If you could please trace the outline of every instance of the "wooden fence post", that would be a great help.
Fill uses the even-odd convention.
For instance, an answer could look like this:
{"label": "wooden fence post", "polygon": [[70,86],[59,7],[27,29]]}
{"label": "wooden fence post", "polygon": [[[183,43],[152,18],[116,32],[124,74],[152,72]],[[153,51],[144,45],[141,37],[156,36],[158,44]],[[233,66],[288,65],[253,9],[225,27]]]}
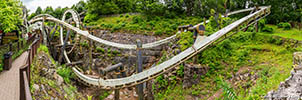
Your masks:
{"label": "wooden fence post", "polygon": [[10,43],[9,46],[9,51],[12,51],[12,43]]}
{"label": "wooden fence post", "polygon": [[25,96],[25,91],[24,80],[23,76],[24,78],[23,73],[24,70],[22,68],[20,69],[19,70],[19,74],[20,80],[19,78],[20,82],[20,100],[25,100],[26,99]]}

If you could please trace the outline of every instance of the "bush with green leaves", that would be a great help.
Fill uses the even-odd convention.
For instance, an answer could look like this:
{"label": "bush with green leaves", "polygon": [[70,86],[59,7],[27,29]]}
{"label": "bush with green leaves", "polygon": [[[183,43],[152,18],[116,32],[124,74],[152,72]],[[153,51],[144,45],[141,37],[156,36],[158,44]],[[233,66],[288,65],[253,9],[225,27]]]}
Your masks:
{"label": "bush with green leaves", "polygon": [[119,25],[115,25],[112,30],[112,32],[114,32],[120,29],[121,29],[121,25],[117,24]]}
{"label": "bush with green leaves", "polygon": [[189,47],[192,46],[192,45],[194,41],[193,37],[193,33],[189,31],[187,32],[182,32],[182,33],[178,35],[179,41],[177,41],[177,45],[178,43],[181,47],[182,52],[183,51]]}
{"label": "bush with green leaves", "polygon": [[59,68],[58,67],[57,72],[58,74],[63,77],[63,78],[66,83],[70,83],[71,82],[70,79],[75,77],[75,76],[71,68],[69,67],[63,66]]}
{"label": "bush with green leaves", "polygon": [[266,22],[266,19],[262,19],[258,21],[258,28],[261,29],[265,28],[266,24],[265,26]]}
{"label": "bush with green leaves", "polygon": [[230,84],[223,80],[222,79],[221,77],[219,81],[220,86],[223,90],[223,96],[224,100],[237,100],[238,97],[237,96],[234,90],[231,86]]}
{"label": "bush with green leaves", "polygon": [[88,23],[93,22],[99,18],[97,14],[90,14],[88,13],[84,18],[84,22]]}
{"label": "bush with green leaves", "polygon": [[264,28],[262,28],[262,32],[266,32],[271,33],[273,32],[273,28],[269,26],[264,26]]}
{"label": "bush with green leaves", "polygon": [[96,47],[97,52],[105,53],[105,49],[104,49],[100,47]]}
{"label": "bush with green leaves", "polygon": [[284,22],[283,27],[285,30],[290,30],[291,28],[291,24],[289,23],[285,23]]}
{"label": "bush with green leaves", "polygon": [[278,24],[277,25],[278,28],[283,28],[283,24],[285,23],[282,22]]}
{"label": "bush with green leaves", "polygon": [[0,64],[0,73],[3,69],[3,66],[4,65]]}
{"label": "bush with green leaves", "polygon": [[21,6],[22,8],[22,3],[18,0],[1,0],[0,3],[0,24],[1,22],[0,26],[0,30],[3,30],[5,32],[10,32],[14,30],[18,30],[18,25],[22,25],[22,18],[19,16],[22,16],[22,11]]}
{"label": "bush with green leaves", "polygon": [[143,21],[143,19],[139,16],[134,16],[132,19],[132,23],[135,23],[133,24],[138,23],[144,22]]}
{"label": "bush with green leaves", "polygon": [[284,28],[284,30],[290,30],[292,28],[290,23],[284,22],[286,23],[282,22],[278,24],[277,23],[278,28]]}
{"label": "bush with green leaves", "polygon": [[80,45],[83,47],[89,47],[88,43],[86,42],[88,41],[83,41],[85,42],[80,42]]}
{"label": "bush with green leaves", "polygon": [[42,51],[46,53],[47,55],[49,53],[48,48],[47,46],[41,44],[39,48],[38,47],[38,52]]}

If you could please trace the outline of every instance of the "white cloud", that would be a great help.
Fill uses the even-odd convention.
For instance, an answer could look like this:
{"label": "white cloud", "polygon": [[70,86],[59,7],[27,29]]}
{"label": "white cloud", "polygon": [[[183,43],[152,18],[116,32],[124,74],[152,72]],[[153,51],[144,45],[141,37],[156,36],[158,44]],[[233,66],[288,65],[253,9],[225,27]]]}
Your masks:
{"label": "white cloud", "polygon": [[[81,0],[21,0],[28,10],[29,8],[30,10],[29,14],[30,13],[32,13],[36,11],[36,10],[39,6],[43,9],[44,9],[48,6],[52,6],[52,8],[62,7],[62,8],[66,7],[70,7],[74,4],[78,3]],[[85,1],[87,0],[83,0]]]}

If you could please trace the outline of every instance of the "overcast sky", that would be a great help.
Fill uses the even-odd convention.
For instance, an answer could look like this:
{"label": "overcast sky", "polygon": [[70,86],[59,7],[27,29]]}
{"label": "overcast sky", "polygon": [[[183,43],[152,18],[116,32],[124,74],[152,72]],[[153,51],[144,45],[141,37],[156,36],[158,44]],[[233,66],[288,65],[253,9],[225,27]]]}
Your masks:
{"label": "overcast sky", "polygon": [[[30,9],[30,12],[29,13],[35,12],[36,10],[39,6],[43,9],[44,9],[48,6],[52,6],[53,10],[54,9],[60,6],[61,7],[63,8],[69,6],[67,7],[71,7],[74,4],[78,3],[78,2],[82,0],[20,0],[24,3],[22,4],[25,5],[27,9]],[[83,0],[85,1],[87,0]]]}

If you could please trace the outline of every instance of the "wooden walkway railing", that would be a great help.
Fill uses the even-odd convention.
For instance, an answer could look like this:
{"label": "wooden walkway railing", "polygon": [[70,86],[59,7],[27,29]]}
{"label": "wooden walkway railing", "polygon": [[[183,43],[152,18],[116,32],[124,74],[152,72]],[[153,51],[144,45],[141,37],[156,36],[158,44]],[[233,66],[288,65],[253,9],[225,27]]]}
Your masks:
{"label": "wooden walkway railing", "polygon": [[30,91],[30,78],[31,80],[30,75],[30,67],[34,58],[37,53],[37,48],[39,48],[41,42],[41,38],[34,38],[34,40],[27,50],[28,52],[27,64],[26,64],[18,70],[21,70],[19,71],[20,79],[20,100],[32,100],[32,97]]}

